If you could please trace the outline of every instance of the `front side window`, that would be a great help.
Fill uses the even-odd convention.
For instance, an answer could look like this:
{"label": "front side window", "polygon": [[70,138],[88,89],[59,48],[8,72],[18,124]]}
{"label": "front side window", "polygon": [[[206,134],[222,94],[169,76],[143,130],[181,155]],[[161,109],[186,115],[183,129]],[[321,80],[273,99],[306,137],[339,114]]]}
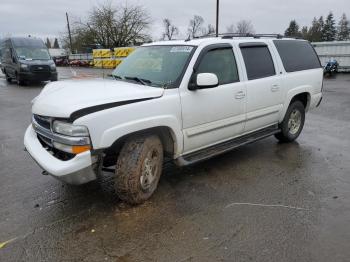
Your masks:
{"label": "front side window", "polygon": [[248,80],[251,80],[274,76],[276,73],[273,61],[269,50],[267,46],[263,45],[253,46],[241,47],[241,50],[245,64],[247,73]]}
{"label": "front side window", "polygon": [[205,54],[200,63],[196,71],[197,74],[202,73],[213,73],[218,76],[219,84],[220,85],[237,82],[239,81],[239,77],[237,67],[236,61],[233,52],[232,48],[225,48],[223,49],[217,49],[211,50]]}
{"label": "front side window", "polygon": [[113,72],[114,77],[121,80],[139,80],[144,84],[157,87],[170,88],[176,87],[187,64],[192,55],[195,48],[192,46],[181,46],[167,45],[165,46],[147,46],[138,48],[127,57]]}

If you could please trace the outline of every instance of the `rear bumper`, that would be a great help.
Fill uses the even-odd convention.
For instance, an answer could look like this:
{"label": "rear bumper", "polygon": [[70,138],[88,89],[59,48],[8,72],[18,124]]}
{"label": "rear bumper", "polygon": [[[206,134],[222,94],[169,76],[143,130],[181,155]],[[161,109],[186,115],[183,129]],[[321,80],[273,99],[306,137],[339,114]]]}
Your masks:
{"label": "rear bumper", "polygon": [[23,72],[19,72],[19,76],[20,80],[25,81],[49,81],[49,80],[53,81],[57,81],[57,76],[58,78],[57,72],[52,72],[38,73],[27,71],[21,71]]}
{"label": "rear bumper", "polygon": [[90,151],[82,153],[77,155],[72,159],[67,161],[63,161],[51,155],[42,145],[39,141],[35,132],[31,125],[27,129],[24,138],[24,144],[26,149],[31,156],[38,165],[49,174],[57,179],[69,184],[80,185],[92,181],[96,179],[96,174],[94,171],[94,166],[97,165],[97,157],[93,157]]}

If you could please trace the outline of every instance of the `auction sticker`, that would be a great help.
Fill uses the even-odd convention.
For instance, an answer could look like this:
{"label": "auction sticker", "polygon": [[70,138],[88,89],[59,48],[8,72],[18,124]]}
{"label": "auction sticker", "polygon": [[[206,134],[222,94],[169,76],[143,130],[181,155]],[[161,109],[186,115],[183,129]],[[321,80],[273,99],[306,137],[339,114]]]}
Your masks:
{"label": "auction sticker", "polygon": [[192,51],[193,49],[193,47],[191,46],[174,46],[176,47],[171,47],[173,48],[169,51],[173,53],[178,52],[183,52],[188,53]]}

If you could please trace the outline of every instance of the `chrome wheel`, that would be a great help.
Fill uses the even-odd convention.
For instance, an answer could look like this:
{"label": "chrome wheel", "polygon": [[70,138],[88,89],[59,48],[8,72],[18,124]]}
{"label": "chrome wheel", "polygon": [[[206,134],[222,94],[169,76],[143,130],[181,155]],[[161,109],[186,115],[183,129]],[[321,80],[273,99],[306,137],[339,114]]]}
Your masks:
{"label": "chrome wheel", "polygon": [[290,115],[290,117],[288,123],[288,129],[290,134],[294,135],[299,131],[301,124],[302,120],[302,116],[299,110],[295,109],[294,109]]}
{"label": "chrome wheel", "polygon": [[142,175],[140,176],[140,180],[141,188],[144,190],[149,190],[157,179],[157,175],[159,171],[159,152],[155,149],[148,152],[144,160],[142,170]]}

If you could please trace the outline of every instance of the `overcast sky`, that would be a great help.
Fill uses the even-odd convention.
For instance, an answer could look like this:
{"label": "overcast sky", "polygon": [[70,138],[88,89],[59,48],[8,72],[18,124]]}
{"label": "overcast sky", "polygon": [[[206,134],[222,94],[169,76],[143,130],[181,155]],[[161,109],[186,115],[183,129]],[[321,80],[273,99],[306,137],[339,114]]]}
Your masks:
{"label": "overcast sky", "polygon": [[[331,1],[327,0],[295,0],[291,1],[275,0],[246,0],[242,1],[226,0],[220,0],[221,11],[220,18],[220,28],[221,32],[225,31],[226,27],[242,19],[251,20],[257,33],[283,33],[291,19],[296,19],[300,26],[310,24],[314,16],[327,15],[331,9],[338,20],[342,12],[348,12],[348,18],[350,18],[350,0],[344,0]],[[0,0],[0,38],[9,34],[13,36],[21,36],[30,34],[34,36],[43,37],[51,37],[59,36],[66,28],[65,12],[68,12],[71,18],[84,18],[92,7],[96,4],[106,2],[103,0],[58,0],[54,1],[42,0]],[[216,0],[117,0],[111,1],[116,4],[135,4],[144,6],[151,16],[154,21],[150,30],[151,35],[156,39],[160,38],[162,30],[161,25],[162,19],[166,17],[170,18],[183,34],[186,32],[189,20],[195,14],[201,15],[205,19],[205,23],[215,24],[215,10]]]}

